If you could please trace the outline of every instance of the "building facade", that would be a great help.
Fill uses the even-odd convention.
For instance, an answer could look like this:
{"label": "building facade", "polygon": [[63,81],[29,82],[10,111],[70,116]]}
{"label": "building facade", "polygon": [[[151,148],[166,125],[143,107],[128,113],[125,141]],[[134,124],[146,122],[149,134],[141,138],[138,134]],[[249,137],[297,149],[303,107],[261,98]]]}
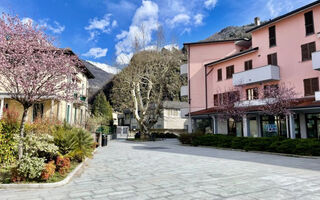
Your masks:
{"label": "building facade", "polygon": [[[168,131],[175,131],[180,132],[186,130],[188,126],[187,125],[187,117],[185,117],[185,113],[183,113],[183,109],[188,108],[188,103],[186,102],[170,101],[164,101],[163,104],[162,114],[155,125],[154,124],[153,129],[157,130]],[[132,113],[128,110],[123,112],[123,114],[118,114],[118,125],[123,126],[129,126],[132,131],[140,129],[139,128],[139,126],[137,122]]]}
{"label": "building facade", "polygon": [[[244,39],[190,43],[185,43],[188,53],[188,64],[181,67],[181,72],[188,75],[189,85],[181,89],[181,95],[189,95],[189,111],[190,123],[195,131],[200,121],[209,121],[210,127],[214,133],[256,137],[273,136],[279,135],[294,138],[320,138],[320,103],[318,98],[320,70],[320,37],[320,0],[312,3],[262,24],[258,18],[255,19],[256,26],[248,31],[253,39]],[[270,88],[277,88],[280,84],[294,89],[296,104],[289,108],[290,114],[283,116],[268,116],[259,107],[265,104],[263,92]],[[224,95],[235,90],[240,92],[238,106],[248,107],[247,112],[240,120],[236,121],[223,117],[217,108]]]}
{"label": "building facade", "polygon": [[[78,91],[74,95],[75,97],[73,101],[67,101],[59,99],[46,99],[41,102],[35,104],[29,108],[27,115],[27,122],[33,122],[39,119],[53,119],[62,122],[66,121],[68,124],[78,126],[84,126],[87,117],[89,112],[88,107],[88,94],[89,84],[88,79],[94,78],[94,76],[87,68],[81,61],[82,65],[77,67],[81,69],[77,75],[77,79],[75,80],[78,84]],[[23,106],[18,102],[12,99],[6,91],[2,90],[0,93],[0,119],[4,114],[5,111],[10,111],[18,113],[20,119],[22,118]],[[68,49],[66,50],[73,54],[71,50]]]}

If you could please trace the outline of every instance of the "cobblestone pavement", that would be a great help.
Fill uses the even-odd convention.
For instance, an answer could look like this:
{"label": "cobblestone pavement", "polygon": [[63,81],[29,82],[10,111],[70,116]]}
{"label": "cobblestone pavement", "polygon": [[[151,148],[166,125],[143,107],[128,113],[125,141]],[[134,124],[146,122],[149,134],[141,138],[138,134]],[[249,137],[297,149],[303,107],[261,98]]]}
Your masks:
{"label": "cobblestone pavement", "polygon": [[209,148],[182,146],[175,140],[164,140],[166,141],[140,143],[121,141],[112,141],[108,147],[100,148],[81,175],[75,178],[67,185],[57,188],[48,189],[8,190],[0,190],[0,199],[123,199],[173,199],[177,200],[202,199],[251,200],[255,199],[274,200],[288,199],[315,200],[320,200],[320,159],[297,158],[255,153],[221,150]]}

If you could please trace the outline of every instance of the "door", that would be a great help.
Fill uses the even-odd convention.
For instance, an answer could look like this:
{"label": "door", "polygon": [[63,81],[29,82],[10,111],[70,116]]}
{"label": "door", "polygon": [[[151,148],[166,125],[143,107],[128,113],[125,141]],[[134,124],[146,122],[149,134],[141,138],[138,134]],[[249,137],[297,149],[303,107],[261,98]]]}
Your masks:
{"label": "door", "polygon": [[258,126],[256,117],[253,117],[249,118],[249,124],[250,136],[253,137],[258,137],[259,135],[258,130]]}

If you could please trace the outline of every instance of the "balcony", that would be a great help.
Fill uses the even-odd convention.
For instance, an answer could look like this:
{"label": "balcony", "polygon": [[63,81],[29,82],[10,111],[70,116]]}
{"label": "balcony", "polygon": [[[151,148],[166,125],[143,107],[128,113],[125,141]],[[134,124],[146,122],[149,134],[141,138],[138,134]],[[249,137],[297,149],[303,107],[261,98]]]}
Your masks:
{"label": "balcony", "polygon": [[180,90],[180,93],[181,97],[188,96],[188,86],[182,86]]}
{"label": "balcony", "polygon": [[315,94],[315,101],[320,101],[320,91],[316,91]]}
{"label": "balcony", "polygon": [[320,51],[316,51],[318,52],[313,52],[312,55],[312,66],[314,70],[320,70]]}
{"label": "balcony", "polygon": [[280,80],[280,70],[278,66],[271,65],[267,65],[267,66],[260,67],[245,71],[233,74],[233,85],[235,86],[239,86],[252,84],[262,82],[271,81]]}
{"label": "balcony", "polygon": [[188,73],[188,65],[186,64],[184,64],[180,66],[180,75],[187,75]]}

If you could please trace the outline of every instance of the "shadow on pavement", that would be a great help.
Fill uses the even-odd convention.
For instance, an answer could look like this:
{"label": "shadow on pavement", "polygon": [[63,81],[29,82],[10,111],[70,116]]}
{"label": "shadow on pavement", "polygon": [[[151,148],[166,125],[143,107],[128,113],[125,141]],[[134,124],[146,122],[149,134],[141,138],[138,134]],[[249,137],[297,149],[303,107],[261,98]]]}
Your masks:
{"label": "shadow on pavement", "polygon": [[217,149],[209,147],[199,147],[185,146],[180,144],[178,140],[174,139],[167,139],[167,140],[152,142],[135,142],[125,141],[126,143],[135,144],[132,148],[136,150],[149,151],[157,151],[169,153],[182,154],[194,156],[198,156],[214,158],[234,160],[248,162],[252,162],[271,165],[294,168],[311,170],[320,171],[320,158],[311,158],[293,157],[277,155],[249,152],[244,152],[232,150],[227,150]]}

